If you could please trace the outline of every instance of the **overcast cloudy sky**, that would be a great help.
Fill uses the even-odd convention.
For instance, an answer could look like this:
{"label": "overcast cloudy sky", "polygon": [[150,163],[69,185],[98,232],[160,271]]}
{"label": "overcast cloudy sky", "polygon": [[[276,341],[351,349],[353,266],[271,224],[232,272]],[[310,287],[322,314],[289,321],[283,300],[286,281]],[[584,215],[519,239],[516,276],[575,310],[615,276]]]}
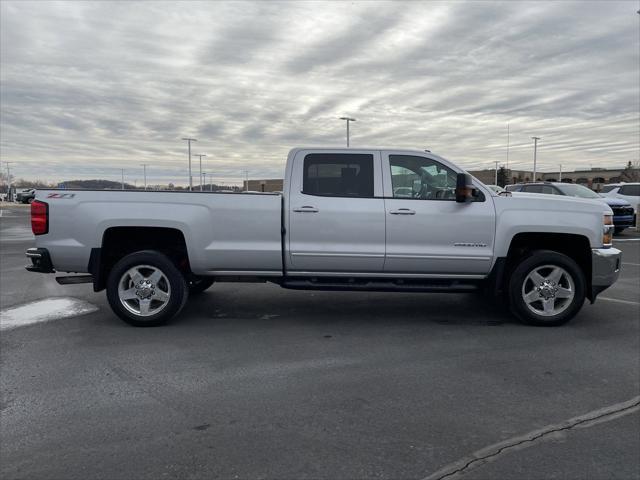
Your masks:
{"label": "overcast cloudy sky", "polygon": [[282,177],[287,150],[298,145],[344,145],[344,123],[336,118],[344,114],[358,118],[352,129],[352,146],[394,146],[428,148],[468,168],[484,168],[506,160],[507,127],[510,123],[510,164],[515,168],[532,168],[532,135],[540,136],[539,161],[543,170],[601,167],[617,167],[639,158],[640,60],[638,1],[534,2],[232,2],[28,2],[1,1],[1,158],[10,162],[17,177],[47,180],[100,177],[118,180],[123,167],[129,182],[143,177],[141,163],[149,163],[149,182],[186,182],[186,146],[180,137],[195,136],[194,153],[206,153],[205,168],[218,181],[239,181],[246,169],[252,177]]}

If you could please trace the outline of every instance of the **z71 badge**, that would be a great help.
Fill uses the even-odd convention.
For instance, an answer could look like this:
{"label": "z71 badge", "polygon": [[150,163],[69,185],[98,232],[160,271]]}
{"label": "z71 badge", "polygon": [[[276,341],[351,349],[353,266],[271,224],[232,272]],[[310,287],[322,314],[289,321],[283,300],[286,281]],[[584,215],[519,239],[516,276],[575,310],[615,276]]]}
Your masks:
{"label": "z71 badge", "polygon": [[67,199],[74,198],[76,194],[72,193],[49,193],[46,198],[51,199]]}

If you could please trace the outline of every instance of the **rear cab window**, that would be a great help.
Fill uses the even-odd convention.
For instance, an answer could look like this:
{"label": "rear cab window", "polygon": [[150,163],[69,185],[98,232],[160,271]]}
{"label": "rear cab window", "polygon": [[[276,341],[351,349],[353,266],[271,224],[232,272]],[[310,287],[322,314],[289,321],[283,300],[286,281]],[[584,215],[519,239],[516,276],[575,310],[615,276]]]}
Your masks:
{"label": "rear cab window", "polygon": [[317,153],[312,153],[305,156],[303,167],[303,193],[307,195],[369,198],[374,197],[374,157],[370,154]]}

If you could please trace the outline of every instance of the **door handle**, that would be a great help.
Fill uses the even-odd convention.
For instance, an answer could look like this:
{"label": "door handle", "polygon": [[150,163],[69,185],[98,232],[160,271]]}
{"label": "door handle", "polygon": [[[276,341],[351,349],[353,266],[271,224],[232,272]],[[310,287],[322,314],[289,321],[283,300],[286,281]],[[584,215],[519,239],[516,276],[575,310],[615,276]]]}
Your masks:
{"label": "door handle", "polygon": [[415,215],[416,211],[406,208],[399,208],[401,209],[394,210],[390,210],[389,213],[393,215]]}
{"label": "door handle", "polygon": [[316,208],[312,206],[301,206],[303,207],[295,208],[293,210],[294,212],[305,213],[317,213],[319,210]]}

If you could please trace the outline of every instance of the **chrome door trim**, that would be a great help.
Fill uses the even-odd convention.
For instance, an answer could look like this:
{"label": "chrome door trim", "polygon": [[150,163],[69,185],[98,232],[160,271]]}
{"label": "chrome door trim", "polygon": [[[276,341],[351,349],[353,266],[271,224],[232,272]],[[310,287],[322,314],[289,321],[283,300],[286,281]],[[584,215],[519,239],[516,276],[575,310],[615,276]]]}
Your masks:
{"label": "chrome door trim", "polygon": [[316,252],[318,253],[310,252],[296,252],[291,254],[292,256],[309,257],[343,257],[350,258],[348,257],[361,258],[384,258],[385,254],[360,254],[334,253]]}
{"label": "chrome door trim", "polygon": [[449,260],[472,260],[491,261],[492,257],[487,256],[483,257],[457,256],[426,255],[410,255],[392,254],[388,254],[386,258],[411,259],[426,259]]}

